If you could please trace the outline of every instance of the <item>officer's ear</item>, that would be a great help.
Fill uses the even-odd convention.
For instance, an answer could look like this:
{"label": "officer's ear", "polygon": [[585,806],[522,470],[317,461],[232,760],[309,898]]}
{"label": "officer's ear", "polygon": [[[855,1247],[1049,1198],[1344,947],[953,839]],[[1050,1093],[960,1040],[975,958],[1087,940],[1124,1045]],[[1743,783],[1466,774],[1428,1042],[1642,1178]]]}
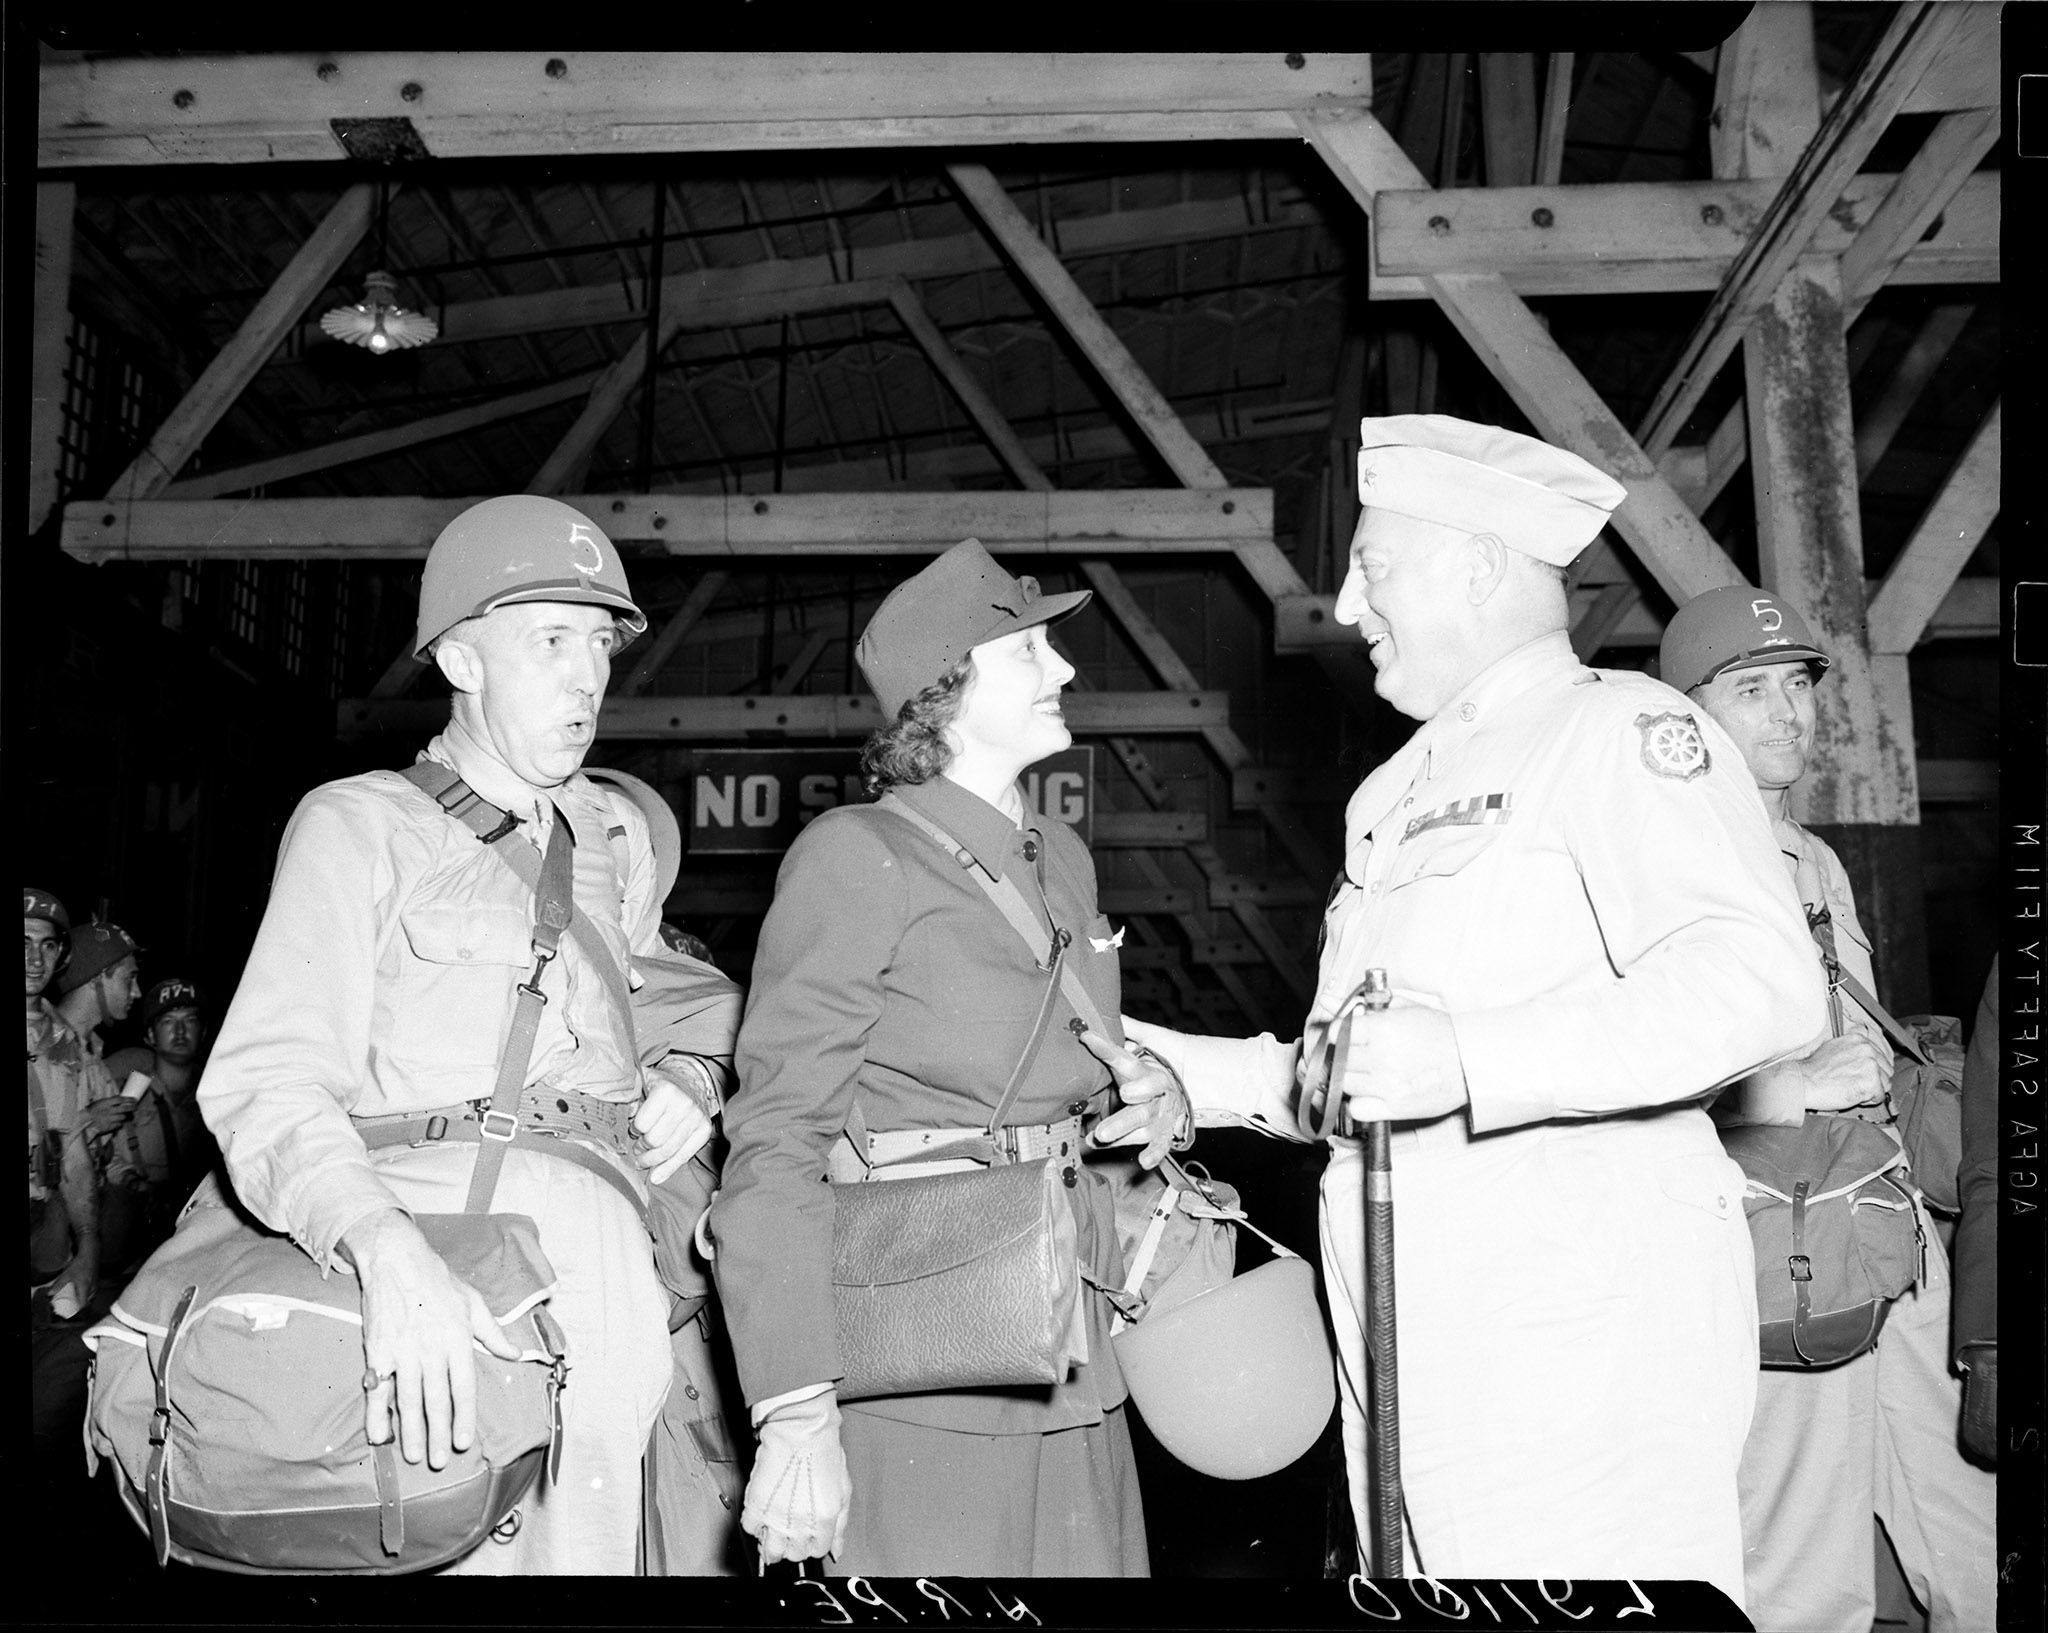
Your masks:
{"label": "officer's ear", "polygon": [[1480,532],[1468,540],[1469,562],[1467,584],[1468,601],[1473,605],[1482,605],[1492,597],[1506,578],[1511,568],[1511,550],[1497,534]]}
{"label": "officer's ear", "polygon": [[475,645],[452,634],[442,636],[436,644],[431,655],[434,662],[456,691],[473,695],[481,691],[483,683],[483,668],[480,655]]}

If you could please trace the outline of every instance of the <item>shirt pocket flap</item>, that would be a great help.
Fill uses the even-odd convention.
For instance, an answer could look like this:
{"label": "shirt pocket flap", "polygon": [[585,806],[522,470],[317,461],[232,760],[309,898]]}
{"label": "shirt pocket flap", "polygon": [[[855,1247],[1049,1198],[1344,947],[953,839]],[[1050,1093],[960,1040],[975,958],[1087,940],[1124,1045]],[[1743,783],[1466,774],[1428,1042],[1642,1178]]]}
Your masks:
{"label": "shirt pocket flap", "polygon": [[1496,825],[1449,826],[1431,830],[1399,844],[1388,882],[1388,889],[1397,888],[1423,878],[1454,875],[1462,871],[1497,841],[1502,830]]}
{"label": "shirt pocket flap", "polygon": [[1747,1180],[1739,1164],[1725,1156],[1705,1153],[1668,1158],[1657,1164],[1656,1175],[1660,1189],[1671,1200],[1697,1208],[1718,1218],[1728,1218],[1740,1210]]}
{"label": "shirt pocket flap", "polygon": [[413,953],[422,960],[439,964],[529,966],[533,960],[531,925],[523,911],[506,906],[469,904],[457,902],[431,902],[413,905],[401,914],[401,923]]}

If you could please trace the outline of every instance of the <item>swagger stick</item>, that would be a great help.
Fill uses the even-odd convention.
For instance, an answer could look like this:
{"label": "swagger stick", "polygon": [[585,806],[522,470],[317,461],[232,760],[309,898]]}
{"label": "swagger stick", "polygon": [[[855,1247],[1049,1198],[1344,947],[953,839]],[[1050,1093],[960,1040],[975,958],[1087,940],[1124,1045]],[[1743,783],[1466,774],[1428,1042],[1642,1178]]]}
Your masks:
{"label": "swagger stick", "polygon": [[[1375,1576],[1400,1576],[1403,1559],[1403,1509],[1399,1440],[1393,1216],[1389,1123],[1378,1121],[1366,1125],[1365,1247],[1368,1284],[1364,1334],[1371,1365],[1368,1423],[1368,1468],[1370,1487],[1371,1562]],[[1345,1012],[1346,1044],[1353,1010],[1381,1011],[1389,1006],[1392,991],[1385,969],[1369,968]]]}

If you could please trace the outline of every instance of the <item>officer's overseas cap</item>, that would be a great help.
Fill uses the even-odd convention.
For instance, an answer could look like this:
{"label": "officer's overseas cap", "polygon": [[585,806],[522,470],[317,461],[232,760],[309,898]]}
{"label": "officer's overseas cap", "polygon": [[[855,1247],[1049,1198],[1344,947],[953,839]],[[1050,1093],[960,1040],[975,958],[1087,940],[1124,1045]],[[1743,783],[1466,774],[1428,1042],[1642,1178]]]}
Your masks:
{"label": "officer's overseas cap", "polygon": [[1659,675],[1667,685],[1688,692],[1730,669],[1796,662],[1811,664],[1816,680],[1831,664],[1798,611],[1771,593],[1749,585],[1733,585],[1706,592],[1681,605],[1667,626],[1660,645]]}
{"label": "officer's overseas cap", "polygon": [[1041,596],[1034,577],[1013,577],[997,564],[978,540],[970,538],[951,548],[891,592],[863,631],[856,649],[856,661],[883,708],[885,717],[893,720],[904,703],[941,679],[977,645],[1021,629],[1050,624],[1079,610],[1093,595],[1089,589]]}
{"label": "officer's overseas cap", "polygon": [[621,559],[606,534],[585,515],[561,501],[541,495],[519,494],[488,499],[466,509],[447,524],[429,550],[422,577],[414,656],[423,658],[433,643],[459,622],[517,602],[561,602],[599,605],[615,610],[628,637],[646,630],[648,620],[632,599]]}
{"label": "officer's overseas cap", "polygon": [[142,949],[129,934],[118,926],[104,921],[96,921],[72,929],[70,939],[70,959],[59,979],[60,992],[68,995],[129,955],[139,955]]}
{"label": "officer's overseas cap", "polygon": [[68,933],[71,928],[71,921],[64,904],[50,892],[34,887],[24,887],[24,918],[46,919],[60,930]]}
{"label": "officer's overseas cap", "polygon": [[173,1010],[184,1008],[200,1009],[204,1007],[198,986],[185,978],[171,977],[159,981],[150,987],[144,999],[142,1021],[146,1029],[161,1016]]}
{"label": "officer's overseas cap", "polygon": [[1440,415],[1405,415],[1362,419],[1358,468],[1360,503],[1470,533],[1493,533],[1509,546],[1554,565],[1565,566],[1597,536],[1606,519],[1627,494],[1624,486],[1577,455],[1507,429]]}

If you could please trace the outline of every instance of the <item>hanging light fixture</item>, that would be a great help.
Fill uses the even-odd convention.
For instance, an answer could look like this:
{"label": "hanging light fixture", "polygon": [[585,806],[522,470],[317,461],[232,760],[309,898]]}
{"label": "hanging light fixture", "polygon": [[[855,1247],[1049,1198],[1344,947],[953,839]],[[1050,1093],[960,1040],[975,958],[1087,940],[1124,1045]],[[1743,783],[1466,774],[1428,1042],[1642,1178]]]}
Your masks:
{"label": "hanging light fixture", "polygon": [[384,184],[380,184],[377,269],[365,275],[363,300],[329,310],[320,319],[320,327],[330,337],[363,347],[378,355],[422,345],[435,339],[440,329],[437,320],[398,304],[396,279],[380,266],[388,260],[387,218],[388,196]]}

